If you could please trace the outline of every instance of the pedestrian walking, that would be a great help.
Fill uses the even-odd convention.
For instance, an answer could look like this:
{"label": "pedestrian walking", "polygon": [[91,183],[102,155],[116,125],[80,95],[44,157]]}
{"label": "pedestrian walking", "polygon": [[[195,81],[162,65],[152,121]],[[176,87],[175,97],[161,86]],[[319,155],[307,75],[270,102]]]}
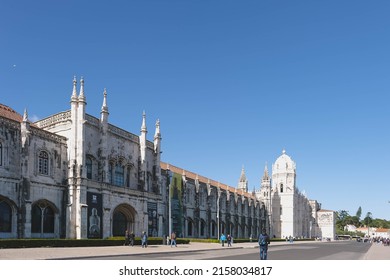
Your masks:
{"label": "pedestrian walking", "polygon": [[230,234],[228,234],[227,237],[227,241],[228,247],[231,247],[232,245],[232,238]]}
{"label": "pedestrian walking", "polygon": [[270,239],[264,228],[258,238],[258,242],[260,247],[260,259],[263,260],[267,260],[268,245],[270,244]]}
{"label": "pedestrian walking", "polygon": [[129,246],[132,246],[133,248],[134,244],[135,236],[134,232],[131,232],[129,236]]}
{"label": "pedestrian walking", "polygon": [[148,244],[147,245],[148,241],[148,238],[146,232],[144,231],[142,235],[141,240],[142,248],[146,247],[144,248],[146,248]]}
{"label": "pedestrian walking", "polygon": [[176,234],[177,233],[173,232],[171,234],[171,247],[173,247],[173,244],[176,248],[177,247],[176,240]]}
{"label": "pedestrian walking", "polygon": [[125,237],[124,246],[130,245],[129,244],[129,240],[130,236],[128,230],[126,230],[125,233]]}
{"label": "pedestrian walking", "polygon": [[170,236],[168,235],[166,235],[166,245],[169,245],[170,243]]}
{"label": "pedestrian walking", "polygon": [[220,237],[220,241],[223,247],[224,247],[225,242],[226,240],[226,236],[222,233]]}

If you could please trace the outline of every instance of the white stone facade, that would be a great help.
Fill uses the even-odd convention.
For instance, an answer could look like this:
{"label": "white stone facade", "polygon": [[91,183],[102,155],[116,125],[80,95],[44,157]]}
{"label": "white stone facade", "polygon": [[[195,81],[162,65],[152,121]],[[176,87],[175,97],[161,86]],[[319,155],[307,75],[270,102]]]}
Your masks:
{"label": "white stone facade", "polygon": [[297,238],[329,237],[333,239],[335,235],[335,225],[334,212],[330,211],[326,213],[332,213],[332,217],[331,222],[326,223],[321,220],[324,214],[320,213],[320,205],[317,201],[308,199],[305,194],[301,193],[296,186],[296,163],[283,151],[282,155],[278,158],[272,166],[272,173],[269,177],[267,165],[262,179],[260,190],[256,192],[257,197],[263,202],[267,210],[267,227],[271,236],[278,238],[288,238],[292,237]]}
{"label": "white stone facade", "polygon": [[334,239],[336,234],[335,229],[336,218],[336,214],[334,211],[324,210],[319,210],[317,214],[318,214],[317,222],[318,226],[318,232],[319,232],[318,236],[322,238],[328,238],[332,240]]}
{"label": "white stone facade", "polygon": [[[38,128],[27,121],[27,111],[23,117],[8,107],[0,105],[0,110],[6,113],[0,116],[0,223],[0,238],[35,237],[59,237],[61,233],[61,228],[64,224],[64,214],[62,208],[66,190],[67,169],[67,147],[65,138],[45,131]],[[42,212],[50,215],[54,223],[46,225],[46,229],[41,227]],[[36,226],[32,226],[32,213],[37,213],[34,217]]]}

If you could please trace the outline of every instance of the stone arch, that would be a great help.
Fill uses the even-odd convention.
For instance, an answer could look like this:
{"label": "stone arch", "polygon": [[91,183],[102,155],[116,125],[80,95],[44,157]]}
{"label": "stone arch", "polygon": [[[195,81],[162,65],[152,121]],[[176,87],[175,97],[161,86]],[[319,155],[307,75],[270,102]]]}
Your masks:
{"label": "stone arch", "polygon": [[210,237],[217,237],[217,222],[216,224],[215,220],[211,220],[210,227]]}
{"label": "stone arch", "polygon": [[194,222],[191,218],[187,218],[187,236],[190,237],[194,236],[194,226],[195,226]]}
{"label": "stone arch", "polygon": [[15,203],[6,197],[0,195],[0,214],[1,212],[0,219],[0,238],[16,238],[17,236],[16,230],[17,226],[17,207]]}
{"label": "stone arch", "polygon": [[112,236],[124,236],[126,229],[127,231],[135,233],[136,229],[135,226],[135,222],[138,214],[132,206],[128,204],[119,204],[114,210],[112,216]]}
{"label": "stone arch", "polygon": [[40,199],[31,204],[31,236],[34,237],[47,238],[51,238],[58,237],[59,221],[58,222],[59,209],[55,205],[55,204],[46,199]]}
{"label": "stone arch", "polygon": [[206,236],[206,223],[204,219],[200,219],[200,237],[202,237]]}

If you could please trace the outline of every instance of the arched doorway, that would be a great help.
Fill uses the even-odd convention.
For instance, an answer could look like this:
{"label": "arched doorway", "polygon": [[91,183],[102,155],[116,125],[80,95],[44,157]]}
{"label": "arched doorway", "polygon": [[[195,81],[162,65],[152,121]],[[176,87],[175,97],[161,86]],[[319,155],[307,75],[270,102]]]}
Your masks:
{"label": "arched doorway", "polygon": [[135,234],[135,221],[137,213],[136,212],[133,207],[127,204],[122,204],[115,208],[115,209],[113,213],[112,228],[112,235],[115,236],[124,236],[126,230],[129,230],[129,232],[134,232]]}

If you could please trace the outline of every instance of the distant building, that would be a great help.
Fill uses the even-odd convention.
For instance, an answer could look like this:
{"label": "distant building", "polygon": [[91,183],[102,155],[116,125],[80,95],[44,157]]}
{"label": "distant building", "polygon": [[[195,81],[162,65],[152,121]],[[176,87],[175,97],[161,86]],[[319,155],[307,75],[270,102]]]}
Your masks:
{"label": "distant building", "polygon": [[371,235],[373,237],[386,238],[390,238],[390,229],[381,228],[377,228]]}
{"label": "distant building", "polygon": [[346,225],[344,228],[344,230],[351,232],[356,232],[357,229],[356,226],[352,225]]}
{"label": "distant building", "polygon": [[326,238],[334,239],[336,234],[335,228],[336,219],[336,215],[335,211],[330,210],[326,210],[320,209],[322,210],[317,211],[317,227],[314,229],[316,230],[319,237]]}
{"label": "distant building", "polygon": [[372,237],[376,237],[389,238],[390,236],[390,229],[379,228],[371,227],[360,227],[355,229],[357,230],[355,231],[363,233],[366,236]]}
{"label": "distant building", "polygon": [[301,193],[296,186],[296,164],[283,150],[282,154],[275,162],[272,166],[272,174],[270,178],[267,165],[265,168],[260,190],[256,192],[257,197],[264,203],[268,217],[267,222],[271,235],[279,238],[302,237],[309,238],[318,237],[335,239],[335,224],[336,220],[334,211],[321,210],[321,205],[315,200],[309,200],[304,193]]}

